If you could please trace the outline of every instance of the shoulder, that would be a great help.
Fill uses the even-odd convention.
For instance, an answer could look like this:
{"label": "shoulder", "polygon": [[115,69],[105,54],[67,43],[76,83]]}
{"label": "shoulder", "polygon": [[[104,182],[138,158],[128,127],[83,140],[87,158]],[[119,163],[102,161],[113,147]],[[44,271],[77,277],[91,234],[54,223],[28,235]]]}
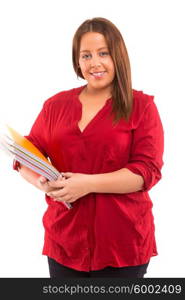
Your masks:
{"label": "shoulder", "polygon": [[147,106],[151,104],[154,100],[154,96],[152,95],[151,95],[144,93],[141,89],[141,91],[133,89],[133,104],[135,107],[135,109],[145,110]]}
{"label": "shoulder", "polygon": [[44,102],[44,107],[45,109],[58,108],[65,107],[66,105],[70,105],[71,102],[76,95],[78,95],[83,87],[84,86],[79,86],[81,87],[74,88],[67,90],[61,91],[55,94],[49,98]]}
{"label": "shoulder", "polygon": [[152,110],[155,105],[154,100],[154,96],[143,92],[142,90],[137,90],[133,89],[133,109],[131,117],[131,120],[133,127],[137,127],[137,126],[141,120],[150,108],[151,108]]}

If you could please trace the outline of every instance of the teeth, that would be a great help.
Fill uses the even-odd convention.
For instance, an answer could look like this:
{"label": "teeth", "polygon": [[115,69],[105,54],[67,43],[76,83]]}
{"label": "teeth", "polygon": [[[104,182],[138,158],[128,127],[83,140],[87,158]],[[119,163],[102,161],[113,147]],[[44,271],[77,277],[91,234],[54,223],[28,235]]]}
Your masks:
{"label": "teeth", "polygon": [[91,74],[93,75],[100,76],[105,72],[95,72],[93,73]]}

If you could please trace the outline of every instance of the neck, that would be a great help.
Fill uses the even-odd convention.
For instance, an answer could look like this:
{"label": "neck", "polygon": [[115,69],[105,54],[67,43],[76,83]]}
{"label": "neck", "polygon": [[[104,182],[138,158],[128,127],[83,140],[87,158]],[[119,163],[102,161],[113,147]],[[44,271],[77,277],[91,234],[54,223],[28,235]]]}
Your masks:
{"label": "neck", "polygon": [[90,87],[87,85],[84,91],[87,96],[97,97],[110,98],[112,94],[111,92],[111,88],[109,87],[110,88],[98,89],[94,89]]}

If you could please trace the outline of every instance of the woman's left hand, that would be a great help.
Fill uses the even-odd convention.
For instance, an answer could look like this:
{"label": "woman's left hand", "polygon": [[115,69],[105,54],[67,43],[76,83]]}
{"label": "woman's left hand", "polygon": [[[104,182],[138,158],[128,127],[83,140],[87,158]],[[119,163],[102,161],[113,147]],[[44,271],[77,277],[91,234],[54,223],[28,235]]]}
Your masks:
{"label": "woman's left hand", "polygon": [[53,188],[57,188],[59,189],[48,193],[46,194],[56,201],[64,201],[70,203],[74,202],[80,198],[90,193],[90,180],[89,180],[91,175],[86,174],[76,173],[67,172],[65,173],[61,173],[64,175],[59,177],[56,181],[52,181],[48,182],[48,186],[52,187]]}

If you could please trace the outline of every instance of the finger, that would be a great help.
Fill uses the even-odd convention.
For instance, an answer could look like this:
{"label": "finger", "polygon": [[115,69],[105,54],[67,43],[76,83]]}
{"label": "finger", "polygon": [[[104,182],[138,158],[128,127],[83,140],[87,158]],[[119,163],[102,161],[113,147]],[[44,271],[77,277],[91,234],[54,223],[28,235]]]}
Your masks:
{"label": "finger", "polygon": [[62,173],[65,178],[69,178],[72,177],[73,173],[71,172],[65,172],[63,173]]}
{"label": "finger", "polygon": [[52,191],[48,192],[47,195],[53,198],[59,197],[63,197],[67,195],[67,192],[63,189],[59,189],[61,190]]}
{"label": "finger", "polygon": [[40,176],[39,178],[39,182],[42,184],[44,184],[48,181],[47,178],[43,177],[45,176]]}
{"label": "finger", "polygon": [[49,181],[48,184],[49,187],[58,188],[63,188],[64,187],[66,183],[65,184],[65,180],[61,180],[57,179],[56,181]]}
{"label": "finger", "polygon": [[65,180],[64,173],[60,173],[59,177],[57,178],[60,180]]}

